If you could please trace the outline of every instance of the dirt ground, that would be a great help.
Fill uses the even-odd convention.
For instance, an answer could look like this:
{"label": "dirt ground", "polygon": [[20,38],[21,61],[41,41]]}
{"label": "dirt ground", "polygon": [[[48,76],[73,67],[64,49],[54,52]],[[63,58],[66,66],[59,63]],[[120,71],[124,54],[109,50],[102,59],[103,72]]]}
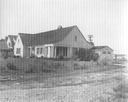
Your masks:
{"label": "dirt ground", "polygon": [[117,100],[115,97],[113,89],[114,88],[120,84],[125,83],[127,78],[128,73],[127,68],[117,68],[119,69],[107,70],[109,71],[95,72],[90,72],[86,73],[82,70],[72,72],[61,75],[61,73],[57,74],[46,74],[42,75],[38,74],[16,75],[1,75],[0,78],[0,102],[128,102],[128,100],[127,99],[123,100]]}

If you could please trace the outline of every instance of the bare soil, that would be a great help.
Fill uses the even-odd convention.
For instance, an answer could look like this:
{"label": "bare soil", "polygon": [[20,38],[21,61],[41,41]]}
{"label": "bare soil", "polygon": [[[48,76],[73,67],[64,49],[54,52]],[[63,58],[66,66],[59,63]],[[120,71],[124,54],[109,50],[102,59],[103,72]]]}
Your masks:
{"label": "bare soil", "polygon": [[123,99],[122,97],[118,99],[115,95],[116,92],[112,89],[123,83],[126,83],[128,73],[127,68],[123,68],[118,66],[118,68],[112,66],[110,67],[105,66],[108,68],[103,68],[106,70],[95,70],[91,71],[83,70],[78,70],[70,72],[66,72],[54,73],[55,72],[49,73],[29,73],[25,74],[21,73],[17,73],[13,71],[11,72],[2,73],[0,76],[0,102],[128,102],[127,98]]}

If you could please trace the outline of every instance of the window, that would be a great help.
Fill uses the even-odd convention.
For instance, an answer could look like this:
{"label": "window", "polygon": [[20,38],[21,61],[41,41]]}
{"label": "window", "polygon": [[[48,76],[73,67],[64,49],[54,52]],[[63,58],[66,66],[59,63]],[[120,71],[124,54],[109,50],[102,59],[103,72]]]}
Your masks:
{"label": "window", "polygon": [[40,54],[42,54],[43,50],[43,48],[40,48]]}
{"label": "window", "polygon": [[75,36],[75,41],[77,41],[77,36]]}
{"label": "window", "polygon": [[110,50],[109,52],[108,50],[108,54],[111,54]]}
{"label": "window", "polygon": [[40,48],[37,48],[37,54],[39,54]]}
{"label": "window", "polygon": [[9,45],[11,48],[11,43],[9,41]]}
{"label": "window", "polygon": [[16,53],[16,54],[20,54],[21,53],[21,49],[19,48],[17,48]]}
{"label": "window", "polygon": [[103,51],[103,54],[106,54],[106,51]]}

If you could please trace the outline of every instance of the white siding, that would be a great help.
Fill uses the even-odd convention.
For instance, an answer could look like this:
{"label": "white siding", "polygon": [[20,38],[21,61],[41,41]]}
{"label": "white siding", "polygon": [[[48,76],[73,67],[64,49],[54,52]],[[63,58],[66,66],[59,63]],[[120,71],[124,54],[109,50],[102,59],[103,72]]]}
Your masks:
{"label": "white siding", "polygon": [[[15,56],[19,56],[23,57],[24,50],[23,52],[24,48],[23,50],[23,45],[20,37],[19,34],[16,40],[16,42],[14,48],[14,54]],[[18,47],[19,48],[21,49],[21,53],[19,54],[16,53]]]}

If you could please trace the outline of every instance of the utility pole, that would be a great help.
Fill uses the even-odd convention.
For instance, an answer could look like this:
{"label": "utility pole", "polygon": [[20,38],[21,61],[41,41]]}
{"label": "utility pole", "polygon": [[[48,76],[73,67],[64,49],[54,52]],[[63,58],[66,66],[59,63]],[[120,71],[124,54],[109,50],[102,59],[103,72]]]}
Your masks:
{"label": "utility pole", "polygon": [[93,42],[93,38],[92,40],[93,36],[94,35],[88,35],[89,41],[89,42]]}

